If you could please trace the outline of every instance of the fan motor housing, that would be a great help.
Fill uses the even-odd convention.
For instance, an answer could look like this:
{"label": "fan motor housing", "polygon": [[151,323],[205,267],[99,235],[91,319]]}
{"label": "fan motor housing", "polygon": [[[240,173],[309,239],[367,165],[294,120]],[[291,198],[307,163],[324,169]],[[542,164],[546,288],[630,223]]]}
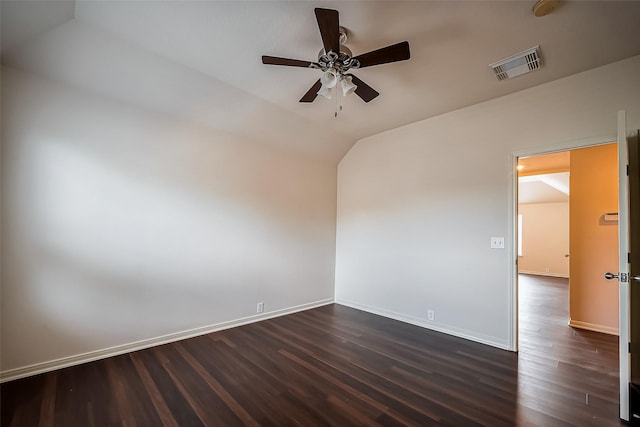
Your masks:
{"label": "fan motor housing", "polygon": [[[345,44],[347,40],[347,31],[344,27],[340,26],[339,29],[339,38],[340,50],[340,54],[344,54],[352,58],[353,54],[352,52]],[[324,47],[319,50],[318,56],[318,61],[324,55],[326,54]]]}

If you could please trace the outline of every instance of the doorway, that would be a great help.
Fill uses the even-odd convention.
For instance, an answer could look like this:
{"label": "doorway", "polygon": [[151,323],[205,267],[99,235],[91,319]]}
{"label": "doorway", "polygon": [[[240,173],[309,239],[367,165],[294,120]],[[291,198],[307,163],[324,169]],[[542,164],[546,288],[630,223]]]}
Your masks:
{"label": "doorway", "polygon": [[614,270],[618,264],[618,177],[617,144],[612,143],[554,153],[518,158],[518,272],[532,275],[569,278],[569,326],[614,335],[619,335],[619,306],[617,285],[603,278],[604,272]]}
{"label": "doorway", "polygon": [[518,164],[518,272],[532,275],[569,278],[569,224],[570,150],[555,153],[519,158]]}
{"label": "doorway", "polygon": [[[598,404],[607,405],[614,411],[618,408],[619,365],[618,350],[618,287],[604,279],[603,273],[618,266],[617,212],[618,204],[618,163],[616,142],[544,154],[517,157],[518,175],[516,220],[518,257],[517,267],[519,319],[517,325],[518,334],[519,359],[524,363],[550,364],[549,377],[556,387],[569,387],[583,393],[585,405],[594,404],[594,396],[599,396]],[[596,383],[584,383],[582,376],[599,379]],[[570,368],[568,372],[559,373],[560,366]],[[579,376],[572,376],[569,372],[580,372]]]}

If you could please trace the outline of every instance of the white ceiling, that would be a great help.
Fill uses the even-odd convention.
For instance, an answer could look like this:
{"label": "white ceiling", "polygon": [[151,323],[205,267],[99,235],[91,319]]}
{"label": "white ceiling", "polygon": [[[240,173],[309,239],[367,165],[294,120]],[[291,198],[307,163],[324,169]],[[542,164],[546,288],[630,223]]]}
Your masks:
{"label": "white ceiling", "polygon": [[570,177],[569,172],[534,175],[526,176],[518,178],[518,204],[542,203],[565,202],[569,201],[569,183]]}
{"label": "white ceiling", "polygon": [[[640,1],[563,1],[554,13],[538,19],[530,12],[536,1],[326,1],[115,1],[2,1],[2,63],[39,74],[109,97],[176,116],[263,143],[278,145],[338,161],[357,139],[640,54]],[[260,59],[263,54],[315,61],[321,42],[313,11],[316,6],[338,9],[342,25],[350,32],[347,45],[356,55],[405,40],[410,42],[412,60],[358,70],[355,74],[382,94],[367,105],[354,96],[345,99],[344,110],[337,119],[333,117],[335,102],[320,98],[311,104],[302,104],[297,101],[320,76],[317,70],[262,65]],[[543,66],[539,71],[498,83],[487,64],[536,45],[541,45]]]}

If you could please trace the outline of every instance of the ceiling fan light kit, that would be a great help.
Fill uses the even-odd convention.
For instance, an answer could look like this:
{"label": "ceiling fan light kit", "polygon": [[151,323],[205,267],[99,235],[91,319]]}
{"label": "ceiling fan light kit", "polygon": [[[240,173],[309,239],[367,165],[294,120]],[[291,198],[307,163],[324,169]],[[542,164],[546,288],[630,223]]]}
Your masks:
{"label": "ceiling fan light kit", "polygon": [[343,96],[347,96],[354,92],[357,88],[357,85],[353,84],[352,77],[348,75],[345,75],[341,80],[341,87]]}
{"label": "ceiling fan light kit", "polygon": [[318,95],[320,95],[327,99],[331,99],[331,88],[325,85],[322,85],[318,91],[315,93]]}
{"label": "ceiling fan light kit", "polygon": [[338,74],[336,70],[332,69],[327,69],[323,74],[321,78],[321,82],[323,86],[329,88],[329,89],[334,88],[337,84],[339,75]]}
{"label": "ceiling fan light kit", "polygon": [[358,69],[371,66],[406,60],[410,58],[409,45],[407,41],[395,44],[360,55],[354,57],[350,49],[343,45],[347,39],[346,29],[339,26],[339,16],[338,11],[329,9],[316,8],[315,13],[323,44],[316,62],[276,57],[266,55],[262,56],[262,64],[301,67],[321,70],[323,74],[299,101],[307,103],[313,102],[318,94],[330,100],[333,89],[340,85],[338,93],[345,96],[355,93],[365,102],[369,102],[378,96],[378,92],[349,72],[353,69]]}

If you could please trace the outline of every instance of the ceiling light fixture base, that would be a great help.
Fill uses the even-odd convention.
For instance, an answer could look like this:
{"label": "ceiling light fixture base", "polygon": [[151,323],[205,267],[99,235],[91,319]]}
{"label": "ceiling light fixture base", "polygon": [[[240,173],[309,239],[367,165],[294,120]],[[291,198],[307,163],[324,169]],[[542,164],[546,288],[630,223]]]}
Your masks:
{"label": "ceiling light fixture base", "polygon": [[351,50],[343,44],[347,42],[347,31],[342,25],[339,29],[340,52],[336,53],[331,51],[327,53],[323,47],[319,52],[317,62],[310,64],[310,67],[322,70],[324,72],[333,69],[341,76],[348,72],[351,68],[356,69],[360,67],[359,61],[353,58],[353,54]]}
{"label": "ceiling light fixture base", "polygon": [[540,0],[533,6],[533,12],[536,17],[540,17],[545,16],[552,12],[559,4],[559,0]]}

